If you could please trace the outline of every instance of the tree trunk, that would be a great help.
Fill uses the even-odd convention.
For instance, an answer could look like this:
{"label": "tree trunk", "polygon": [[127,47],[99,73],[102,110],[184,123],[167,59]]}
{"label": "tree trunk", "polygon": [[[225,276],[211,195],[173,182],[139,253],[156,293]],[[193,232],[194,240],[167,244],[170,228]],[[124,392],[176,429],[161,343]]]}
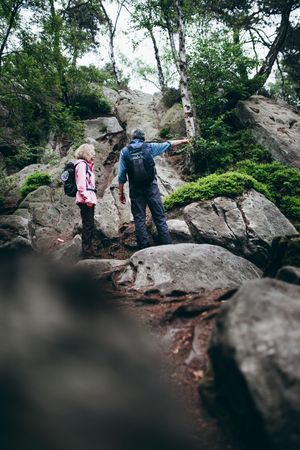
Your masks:
{"label": "tree trunk", "polygon": [[271,46],[269,51],[266,57],[264,62],[258,72],[250,82],[249,96],[253,95],[255,92],[263,87],[272,70],[272,68],[280,51],[283,47],[287,33],[289,25],[289,20],[292,8],[293,2],[289,1],[285,6],[282,12],[281,17],[281,22],[275,39]]}
{"label": "tree trunk", "polygon": [[153,31],[153,29],[149,27],[148,30],[153,44],[156,62],[157,63],[157,67],[159,80],[159,84],[162,92],[164,92],[166,88],[166,86],[163,72],[157,44]]}
{"label": "tree trunk", "polygon": [[185,40],[185,22],[184,15],[182,9],[182,0],[176,0],[176,8],[178,16],[179,34],[179,64],[180,86],[185,123],[186,127],[187,137],[192,139],[195,135],[196,130],[195,127],[195,120],[193,108],[191,99],[191,95],[188,88],[187,65],[186,51]]}

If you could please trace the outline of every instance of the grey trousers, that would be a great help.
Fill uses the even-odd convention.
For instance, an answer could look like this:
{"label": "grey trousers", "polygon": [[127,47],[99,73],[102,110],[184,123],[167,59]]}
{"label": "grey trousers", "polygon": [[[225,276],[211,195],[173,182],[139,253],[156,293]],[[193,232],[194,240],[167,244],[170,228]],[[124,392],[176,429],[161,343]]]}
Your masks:
{"label": "grey trousers", "polygon": [[160,245],[171,244],[171,239],[165,217],[164,210],[156,179],[150,185],[143,187],[137,187],[130,185],[131,210],[135,221],[135,229],[137,244],[140,249],[149,247],[149,238],[146,225],[146,207],[148,205],[152,215],[152,218],[156,226]]}

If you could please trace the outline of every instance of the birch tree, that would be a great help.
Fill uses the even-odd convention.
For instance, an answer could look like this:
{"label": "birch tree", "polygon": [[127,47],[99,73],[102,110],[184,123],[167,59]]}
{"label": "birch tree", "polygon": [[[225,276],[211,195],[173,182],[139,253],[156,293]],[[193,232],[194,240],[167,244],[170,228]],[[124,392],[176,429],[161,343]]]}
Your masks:
{"label": "birch tree", "polygon": [[179,50],[178,51],[178,65],[180,80],[180,86],[186,129],[188,138],[192,138],[195,136],[196,128],[195,119],[190,90],[189,92],[187,69],[186,37],[186,26],[185,19],[182,6],[183,6],[183,0],[176,0],[176,8],[178,19]]}

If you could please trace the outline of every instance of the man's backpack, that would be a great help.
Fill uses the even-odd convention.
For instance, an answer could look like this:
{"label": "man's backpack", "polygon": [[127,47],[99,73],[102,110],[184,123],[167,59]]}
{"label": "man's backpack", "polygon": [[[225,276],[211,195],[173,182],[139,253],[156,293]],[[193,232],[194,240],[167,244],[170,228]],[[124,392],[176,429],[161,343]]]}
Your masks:
{"label": "man's backpack", "polygon": [[[75,169],[79,162],[75,164],[72,162],[68,162],[65,166],[63,171],[61,175],[61,179],[63,182],[64,189],[64,193],[68,196],[73,197],[75,197],[77,192],[77,187],[75,179]],[[85,161],[86,167],[86,173],[88,173],[89,169],[88,170],[88,165]]]}
{"label": "man's backpack", "polygon": [[136,186],[144,186],[150,184],[154,179],[156,174],[155,163],[153,157],[151,153],[149,144],[144,143],[140,148],[135,148],[129,144],[124,152],[126,164],[127,169],[130,183]]}

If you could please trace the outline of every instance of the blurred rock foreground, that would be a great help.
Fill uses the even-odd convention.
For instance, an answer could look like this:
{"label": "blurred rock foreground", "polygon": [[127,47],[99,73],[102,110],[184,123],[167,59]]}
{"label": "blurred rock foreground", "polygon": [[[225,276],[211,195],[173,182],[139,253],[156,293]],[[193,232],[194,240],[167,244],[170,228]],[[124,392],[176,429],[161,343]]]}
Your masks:
{"label": "blurred rock foreground", "polygon": [[[117,163],[120,151],[127,141],[127,135],[135,126],[145,129],[147,140],[158,140],[162,124],[170,125],[172,113],[165,111],[158,97],[135,91],[114,91],[106,88],[105,93],[113,105],[113,116],[86,120],[86,141],[94,144],[96,149],[95,171],[98,189],[98,202],[95,213],[96,228],[94,243],[96,259],[81,261],[80,215],[73,199],[64,195],[59,177],[66,161],[73,158],[73,149],[55,166],[48,164],[28,166],[15,175],[15,183],[8,196],[5,214],[0,217],[0,246],[2,251],[32,248],[35,252],[52,255],[54,261],[73,264],[100,282],[107,282],[117,291],[118,303],[151,330],[158,339],[168,362],[168,372],[176,389],[183,397],[195,423],[198,448],[213,450],[253,448],[295,450],[299,448],[300,436],[300,379],[298,334],[300,294],[299,289],[299,238],[294,227],[272,202],[253,189],[234,199],[220,197],[207,201],[191,203],[167,216],[174,245],[156,246],[156,233],[149,219],[149,231],[154,246],[137,252],[129,203],[122,205],[118,201],[117,178]],[[239,106],[241,120],[250,124],[258,140],[268,148],[266,135],[272,135],[272,153],[274,158],[296,167],[299,155],[295,133],[299,124],[298,118],[274,105],[262,97],[254,97]],[[177,157],[171,154],[156,159],[158,183],[163,197],[184,183]],[[52,185],[38,188],[20,202],[19,188],[25,176],[37,170],[43,170],[51,175]],[[223,409],[229,417],[231,432],[224,434],[213,417],[208,416],[204,408],[204,403],[216,412]],[[176,126],[173,133],[182,136],[183,117],[176,107]],[[239,426],[242,418],[249,422],[249,430]],[[199,400],[197,389],[200,381],[204,402]],[[262,278],[263,271],[271,279]]]}

